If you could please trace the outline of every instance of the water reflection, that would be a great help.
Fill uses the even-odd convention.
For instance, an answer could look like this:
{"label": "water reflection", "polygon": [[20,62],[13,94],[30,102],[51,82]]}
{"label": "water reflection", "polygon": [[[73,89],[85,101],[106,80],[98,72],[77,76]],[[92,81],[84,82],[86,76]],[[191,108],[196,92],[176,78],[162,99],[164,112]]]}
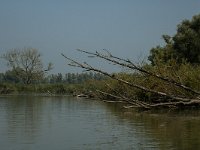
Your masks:
{"label": "water reflection", "polygon": [[115,114],[117,113],[120,118],[125,120],[129,122],[129,125],[134,124],[133,128],[135,128],[139,133],[140,135],[143,131],[145,134],[145,136],[148,136],[158,143],[159,149],[181,149],[179,150],[188,149],[200,149],[200,111],[198,110],[188,110],[182,111],[184,110],[174,111],[175,110],[166,112],[168,111],[161,112],[163,111],[151,112],[145,112],[139,113],[135,111],[130,111],[122,109],[121,108],[121,113],[119,113],[119,108],[117,105],[116,107],[110,106],[110,110]]}
{"label": "water reflection", "polygon": [[18,150],[25,149],[36,150],[71,149],[142,149],[200,149],[200,122],[199,111],[173,112],[144,112],[140,113],[133,111],[121,109],[117,105],[109,104],[97,101],[78,99],[70,97],[48,97],[26,96],[21,96],[17,97],[0,97],[0,144],[1,150],[13,149]]}
{"label": "water reflection", "polygon": [[15,141],[17,136],[17,135],[21,135],[19,140],[25,140],[26,142],[30,142],[34,141],[35,136],[37,136],[38,129],[41,123],[41,113],[43,104],[41,103],[44,102],[37,99],[31,100],[33,99],[29,96],[25,96],[23,97],[12,97],[4,99],[4,101],[6,104],[5,114],[6,114],[5,118],[7,122],[7,128],[8,136],[9,140]]}

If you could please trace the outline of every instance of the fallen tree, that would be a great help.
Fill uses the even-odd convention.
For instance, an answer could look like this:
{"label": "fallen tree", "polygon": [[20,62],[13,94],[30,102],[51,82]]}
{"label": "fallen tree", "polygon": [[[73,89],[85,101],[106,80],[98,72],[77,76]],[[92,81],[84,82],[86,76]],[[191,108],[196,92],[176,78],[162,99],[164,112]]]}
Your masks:
{"label": "fallen tree", "polygon": [[[102,70],[103,69],[98,69],[92,66],[85,62],[81,63],[62,54],[70,63],[69,64],[70,66],[84,69],[86,71],[92,71],[97,72],[109,77],[114,80],[118,82],[122,85],[126,85],[127,86],[134,91],[136,89],[146,93],[150,93],[155,96],[148,101],[145,101],[137,96],[127,96],[126,91],[120,92],[113,88],[107,83],[105,83],[106,87],[111,90],[109,92],[97,89],[96,92],[100,93],[102,99],[109,98],[109,99],[103,101],[111,102],[115,102],[126,103],[125,108],[130,108],[135,107],[148,109],[161,107],[176,108],[184,106],[200,106],[200,93],[198,90],[184,84],[180,82],[173,78],[167,77],[150,70],[151,69],[145,69],[145,67],[137,65],[128,59],[125,59],[114,56],[108,51],[104,50],[104,53],[97,52],[90,52],[83,50],[78,49],[79,52],[86,54],[90,57],[95,58],[99,58],[111,63],[114,65],[118,65],[124,68],[130,69],[141,78],[147,80],[151,79],[151,82],[156,84],[157,81],[162,84],[163,88],[170,87],[166,90],[159,90],[155,88],[144,85],[146,84],[141,84],[136,82],[127,80],[116,74],[112,74]],[[170,92],[169,88],[174,89],[181,92],[173,94],[172,89]]]}

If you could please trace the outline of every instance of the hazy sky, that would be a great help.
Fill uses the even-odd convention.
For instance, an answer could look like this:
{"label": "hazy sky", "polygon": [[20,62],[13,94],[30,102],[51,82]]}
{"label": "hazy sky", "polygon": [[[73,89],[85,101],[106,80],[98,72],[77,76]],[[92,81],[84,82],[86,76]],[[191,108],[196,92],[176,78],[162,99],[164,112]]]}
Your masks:
{"label": "hazy sky", "polygon": [[[53,73],[63,72],[63,73],[72,71],[76,73],[76,69],[73,69],[67,66],[65,60],[59,53],[64,53],[68,56],[78,58],[82,57],[75,52],[76,48],[85,49],[91,51],[107,49],[115,55],[131,59],[137,61],[147,56],[151,48],[163,43],[161,38],[162,34],[166,34],[171,35],[175,34],[177,24],[178,24],[184,19],[191,19],[192,16],[200,13],[200,0],[0,0],[0,55],[12,48],[19,48],[28,47],[37,48],[41,53],[45,63],[51,61],[54,65]],[[0,59],[0,72],[5,71],[5,63]],[[112,70],[113,69],[106,66],[101,66],[102,64],[97,63],[97,67],[105,67]]]}

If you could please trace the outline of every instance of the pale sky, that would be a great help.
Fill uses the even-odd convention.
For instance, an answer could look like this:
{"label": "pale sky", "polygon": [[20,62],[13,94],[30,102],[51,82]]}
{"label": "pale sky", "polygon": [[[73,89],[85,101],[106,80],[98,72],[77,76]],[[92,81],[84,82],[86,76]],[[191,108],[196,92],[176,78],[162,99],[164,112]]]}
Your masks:
{"label": "pale sky", "polygon": [[[41,53],[45,63],[51,61],[54,65],[53,73],[64,73],[73,71],[74,72],[79,71],[74,68],[67,67],[65,59],[59,53],[63,53],[70,57],[80,58],[83,56],[77,54],[74,50],[78,48],[93,51],[107,49],[115,55],[122,57],[131,59],[137,62],[141,59],[147,57],[151,48],[163,43],[161,36],[164,34],[173,35],[176,31],[176,27],[183,19],[190,19],[195,15],[200,13],[200,0],[0,0],[0,54],[4,53],[8,50],[14,48],[19,48],[28,47],[37,48]],[[101,68],[105,68],[112,70],[112,66],[106,66],[105,64],[97,63],[94,61],[90,62]],[[4,72],[7,69],[5,61],[0,60],[0,72]]]}

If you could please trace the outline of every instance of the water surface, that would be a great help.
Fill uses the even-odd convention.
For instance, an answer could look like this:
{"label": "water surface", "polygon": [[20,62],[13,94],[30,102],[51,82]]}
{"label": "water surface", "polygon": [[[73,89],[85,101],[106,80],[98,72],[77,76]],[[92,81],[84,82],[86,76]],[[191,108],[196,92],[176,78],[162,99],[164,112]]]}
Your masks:
{"label": "water surface", "polygon": [[82,99],[71,97],[56,97],[22,96],[13,96],[11,97],[0,97],[0,149],[4,150],[82,150],[97,149],[108,150],[112,149],[116,150],[129,149],[179,149],[200,149],[200,122],[199,111],[191,111],[156,113],[144,112],[140,113],[121,109],[117,106],[99,101]]}

